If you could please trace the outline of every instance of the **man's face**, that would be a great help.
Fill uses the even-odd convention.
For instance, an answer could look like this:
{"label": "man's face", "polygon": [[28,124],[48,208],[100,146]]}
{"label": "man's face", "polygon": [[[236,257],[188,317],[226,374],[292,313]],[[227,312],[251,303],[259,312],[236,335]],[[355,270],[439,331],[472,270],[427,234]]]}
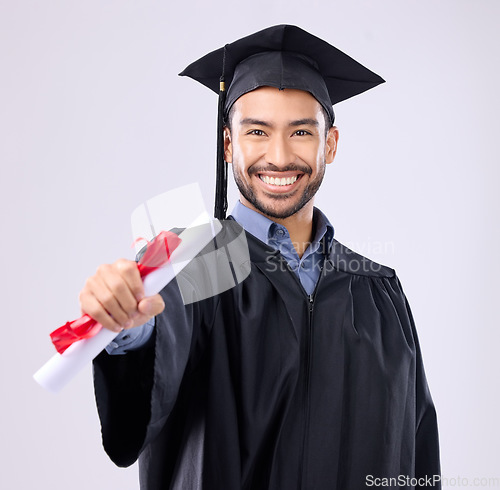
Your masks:
{"label": "man's face", "polygon": [[325,137],[325,120],[321,106],[313,96],[307,92],[293,89],[279,90],[273,87],[261,87],[240,97],[235,103],[231,123],[231,132],[226,127],[225,138],[225,160],[232,164],[235,181],[246,205],[272,218],[285,219],[295,214],[308,204],[312,207],[312,198],[320,187],[325,171],[325,165],[332,162],[335,156],[338,133],[337,128],[331,128]]}

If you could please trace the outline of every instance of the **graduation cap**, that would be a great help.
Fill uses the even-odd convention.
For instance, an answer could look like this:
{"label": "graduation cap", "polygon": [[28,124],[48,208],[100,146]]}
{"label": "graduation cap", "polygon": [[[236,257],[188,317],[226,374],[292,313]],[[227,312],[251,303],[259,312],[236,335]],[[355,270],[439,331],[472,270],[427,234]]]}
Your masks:
{"label": "graduation cap", "polygon": [[178,75],[191,77],[219,94],[217,150],[217,172],[215,206],[214,214],[217,219],[224,219],[227,208],[227,164],[224,160],[223,131],[225,120],[234,102],[241,96],[259,87],[270,86],[281,89],[292,88],[306,91],[312,94],[326,111],[333,125],[335,115],[331,105],[359,94],[384,82],[382,78],[330,44],[298,27],[290,25],[277,25],[247,36],[209,53],[191,64]]}

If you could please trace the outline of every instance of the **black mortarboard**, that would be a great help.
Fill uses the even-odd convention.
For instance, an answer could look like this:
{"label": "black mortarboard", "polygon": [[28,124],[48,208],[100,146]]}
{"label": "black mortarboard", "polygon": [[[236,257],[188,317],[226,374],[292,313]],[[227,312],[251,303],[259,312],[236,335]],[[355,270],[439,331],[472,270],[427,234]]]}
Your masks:
{"label": "black mortarboard", "polygon": [[334,121],[333,104],[359,94],[384,82],[382,78],[330,44],[298,27],[289,25],[278,25],[260,31],[240,39],[208,54],[188,66],[180,75],[191,77],[219,94],[217,170],[215,217],[224,220],[227,207],[227,165],[224,161],[223,136],[224,119],[232,105],[240,96],[261,86],[272,86],[280,89],[293,88],[310,92],[318,101],[329,115],[332,125]]}

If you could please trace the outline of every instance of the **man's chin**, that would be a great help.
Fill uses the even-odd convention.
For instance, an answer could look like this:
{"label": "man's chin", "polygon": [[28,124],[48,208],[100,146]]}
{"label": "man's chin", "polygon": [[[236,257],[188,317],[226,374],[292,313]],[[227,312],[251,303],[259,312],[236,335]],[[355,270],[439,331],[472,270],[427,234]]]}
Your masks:
{"label": "man's chin", "polygon": [[260,213],[271,219],[278,219],[283,220],[292,216],[302,209],[310,200],[314,195],[316,189],[312,192],[307,188],[301,192],[297,189],[291,192],[283,193],[262,193],[262,190],[257,189],[247,186],[242,185],[242,181],[235,174],[235,182],[242,196]]}
{"label": "man's chin", "polygon": [[291,201],[281,196],[278,198],[269,199],[266,203],[261,200],[254,200],[253,205],[259,212],[271,218],[278,219],[285,219],[291,217],[301,209],[306,203],[299,200],[295,202],[283,202],[286,200]]}

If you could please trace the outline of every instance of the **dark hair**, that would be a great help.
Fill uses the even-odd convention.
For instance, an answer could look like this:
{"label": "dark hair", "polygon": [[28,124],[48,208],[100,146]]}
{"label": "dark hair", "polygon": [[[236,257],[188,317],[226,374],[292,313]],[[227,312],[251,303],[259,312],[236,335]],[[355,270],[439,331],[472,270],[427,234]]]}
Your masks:
{"label": "dark hair", "polygon": [[[232,128],[231,126],[235,108],[235,104],[233,103],[227,115],[224,119],[224,124],[231,132]],[[331,121],[329,116],[327,112],[322,105],[321,107],[321,111],[322,111],[325,123],[325,137],[326,137],[330,128],[334,125]]]}

